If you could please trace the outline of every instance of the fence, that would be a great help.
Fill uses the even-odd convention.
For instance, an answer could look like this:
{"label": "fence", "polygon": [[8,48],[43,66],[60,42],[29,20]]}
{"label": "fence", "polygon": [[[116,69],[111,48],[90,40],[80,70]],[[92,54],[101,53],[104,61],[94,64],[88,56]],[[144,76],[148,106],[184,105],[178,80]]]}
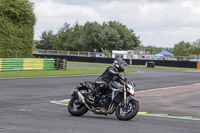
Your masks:
{"label": "fence", "polygon": [[[114,60],[114,58],[108,58],[92,57],[84,57],[76,56],[60,55],[51,55],[47,54],[49,55],[41,54],[34,54],[32,55],[36,58],[55,58],[55,59],[59,58],[63,59],[67,59],[67,61],[71,61],[86,62],[103,63],[108,63],[112,64]],[[160,60],[154,60],[156,66],[163,66],[174,67],[191,68],[198,68],[197,66],[197,62],[191,61],[176,61]],[[146,60],[132,59],[133,60],[128,59],[124,59],[130,66],[130,64],[137,65],[145,65],[146,62],[150,60]]]}
{"label": "fence", "polygon": [[[152,62],[155,62],[155,65],[158,66],[174,67],[191,68],[197,68],[197,62],[189,61],[176,61],[162,60],[155,60]],[[139,60],[133,59],[132,61],[133,63],[131,64],[136,65],[145,65],[146,62],[150,60]]]}
{"label": "fence", "polygon": [[[94,53],[95,52],[91,52],[79,51],[66,51],[52,50],[48,50],[36,49],[32,52],[35,54],[42,54],[57,55],[64,55],[77,56],[90,57],[95,56]],[[105,56],[109,57],[113,56],[109,53]]]}
{"label": "fence", "polygon": [[67,64],[66,59],[57,58],[54,65],[55,65],[55,69],[60,70],[66,70]]}
{"label": "fence", "polygon": [[42,59],[26,58],[3,58],[1,59],[0,57],[0,71],[4,71],[17,70],[52,70],[54,69],[54,65],[55,61],[54,59]]}
{"label": "fence", "polygon": [[160,60],[177,61],[200,61],[200,57],[198,56],[191,57],[189,56],[180,56],[168,57],[152,55],[138,54],[132,54],[118,53],[108,53],[105,55],[101,56],[102,53],[94,52],[77,51],[67,51],[51,50],[46,50],[38,49],[34,49],[33,53],[36,54],[53,55],[64,55],[73,56],[90,57],[100,57],[115,58],[119,58],[130,59],[128,58],[143,60]]}

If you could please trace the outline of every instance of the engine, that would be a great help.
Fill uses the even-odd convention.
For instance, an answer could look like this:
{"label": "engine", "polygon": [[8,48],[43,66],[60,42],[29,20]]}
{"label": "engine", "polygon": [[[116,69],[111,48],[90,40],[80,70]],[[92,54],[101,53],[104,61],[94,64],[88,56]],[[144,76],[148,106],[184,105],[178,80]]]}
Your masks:
{"label": "engine", "polygon": [[99,95],[101,96],[95,100],[96,104],[95,103],[96,107],[102,107],[106,109],[108,109],[109,106],[111,101],[111,96],[107,94],[101,94],[103,95]]}

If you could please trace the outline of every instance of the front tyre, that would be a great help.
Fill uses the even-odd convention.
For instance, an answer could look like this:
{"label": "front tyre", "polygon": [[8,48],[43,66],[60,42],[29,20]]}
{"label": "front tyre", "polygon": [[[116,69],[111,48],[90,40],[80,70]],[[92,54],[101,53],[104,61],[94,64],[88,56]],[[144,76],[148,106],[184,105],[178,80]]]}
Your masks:
{"label": "front tyre", "polygon": [[68,105],[68,110],[71,115],[76,116],[81,116],[85,114],[88,110],[88,108],[83,104],[82,104],[79,102],[78,101],[75,97],[72,97]]}
{"label": "front tyre", "polygon": [[130,100],[126,108],[125,108],[123,104],[120,103],[116,108],[115,114],[118,119],[121,120],[129,120],[136,116],[139,110],[139,104],[138,102],[134,100]]}

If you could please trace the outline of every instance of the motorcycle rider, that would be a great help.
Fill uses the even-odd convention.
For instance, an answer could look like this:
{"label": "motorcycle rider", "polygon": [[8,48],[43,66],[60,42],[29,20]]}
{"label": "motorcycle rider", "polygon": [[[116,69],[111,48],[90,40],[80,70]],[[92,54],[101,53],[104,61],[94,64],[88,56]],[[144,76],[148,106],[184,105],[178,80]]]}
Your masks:
{"label": "motorcycle rider", "polygon": [[121,58],[116,58],[113,63],[113,65],[108,67],[104,72],[103,74],[98,77],[95,81],[95,89],[96,87],[95,96],[97,97],[99,93],[103,91],[109,87],[110,86],[108,86],[111,81],[116,81],[118,80],[118,76],[120,72],[124,72],[125,68],[123,67],[127,66],[127,63]]}

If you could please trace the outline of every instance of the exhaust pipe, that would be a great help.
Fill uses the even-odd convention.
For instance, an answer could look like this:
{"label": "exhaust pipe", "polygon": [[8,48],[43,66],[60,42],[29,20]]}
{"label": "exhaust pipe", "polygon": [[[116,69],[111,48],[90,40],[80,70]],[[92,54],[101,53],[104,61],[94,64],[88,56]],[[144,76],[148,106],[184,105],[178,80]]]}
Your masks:
{"label": "exhaust pipe", "polygon": [[85,99],[83,95],[76,89],[75,91],[74,89],[74,95],[76,98],[80,103],[84,103],[86,107],[90,110],[91,110],[91,109],[87,103],[86,104]]}

